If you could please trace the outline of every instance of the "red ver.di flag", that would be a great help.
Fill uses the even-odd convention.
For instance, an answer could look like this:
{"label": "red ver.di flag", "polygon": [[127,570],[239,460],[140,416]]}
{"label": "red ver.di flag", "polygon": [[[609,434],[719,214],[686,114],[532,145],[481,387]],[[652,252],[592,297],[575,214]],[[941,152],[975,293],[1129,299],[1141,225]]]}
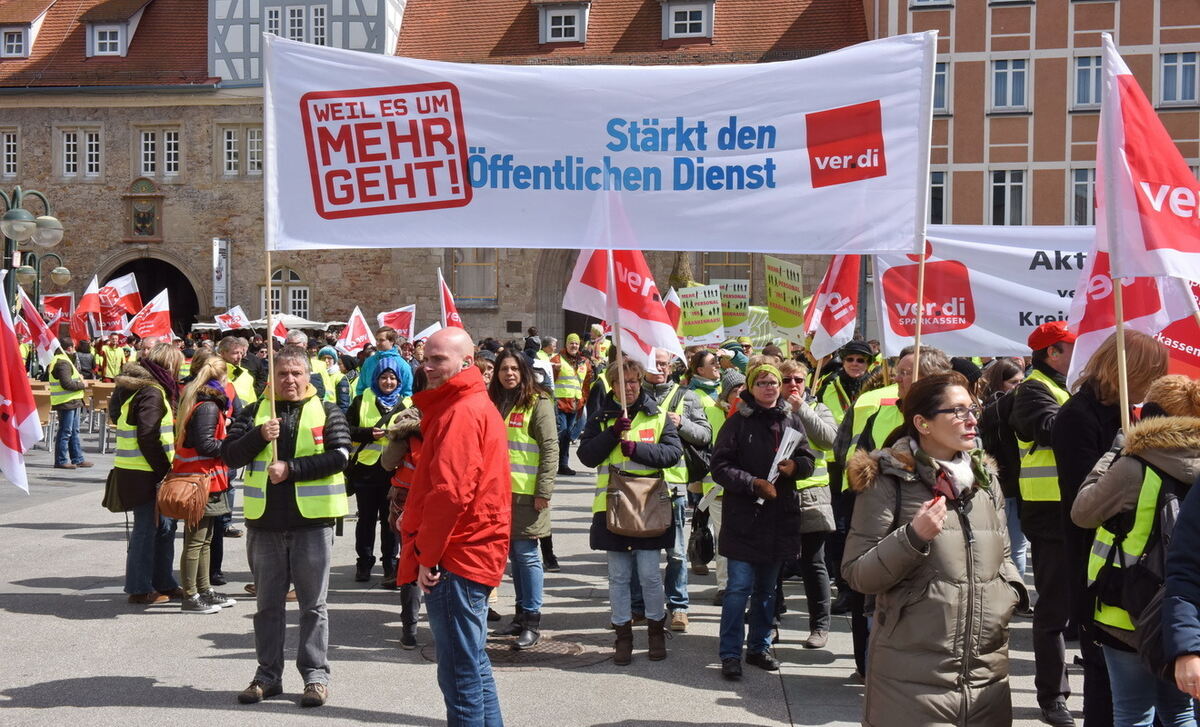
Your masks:
{"label": "red ver.di flag", "polygon": [[[0,473],[16,486],[28,493],[28,485],[23,456],[34,444],[42,439],[42,430],[29,379],[26,375],[11,315],[7,305],[0,305]],[[0,270],[0,288],[9,271]]]}
{"label": "red ver.di flag", "polygon": [[1188,280],[1200,280],[1200,185],[1130,70],[1119,55],[1109,33],[1103,34],[1104,90],[1097,155],[1096,190],[1097,208],[1096,212],[1097,250],[1110,252],[1114,278],[1172,276]]}
{"label": "red ver.di flag", "polygon": [[39,362],[44,368],[48,366],[56,351],[61,348],[58,338],[46,324],[36,307],[23,290],[19,288],[19,301],[21,308],[21,315],[29,329],[33,343],[36,349]]}
{"label": "red ver.di flag", "polygon": [[74,292],[69,292],[62,294],[45,294],[41,295],[42,309],[47,316],[53,317],[57,315],[63,318],[69,318],[74,311]]}
{"label": "red ver.di flag", "polygon": [[349,355],[354,356],[372,343],[374,339],[360,308],[356,305],[347,324],[336,344],[336,348]]}
{"label": "red ver.di flag", "polygon": [[440,267],[437,272],[440,292],[441,314],[441,323],[443,327],[452,327],[465,328],[456,307],[454,297],[449,287],[446,283],[442,275]]}
{"label": "red ver.di flag", "polygon": [[936,31],[879,39],[805,59],[756,64],[628,66],[460,64],[358,52],[264,35],[265,236],[267,249],[327,249],[333,247],[492,247],[592,249],[583,233],[596,194],[621,193],[628,221],[643,250],[677,250],[682,240],[692,250],[727,251],[734,240],[742,252],[832,253],[912,252],[924,223],[928,157]]}
{"label": "red ver.di flag", "polygon": [[415,304],[401,307],[391,311],[382,312],[377,315],[377,322],[379,327],[391,327],[406,340],[411,341],[413,337],[415,322]]}
{"label": "red ver.di flag", "polygon": [[221,326],[221,330],[238,330],[251,328],[251,323],[240,305],[230,308],[226,313],[214,315],[215,321]]}
{"label": "red ver.di flag", "polygon": [[163,289],[129,321],[123,333],[131,334],[143,339],[153,336],[158,337],[171,337],[172,333],[168,291]]}
{"label": "red ver.di flag", "polygon": [[136,314],[144,307],[142,301],[136,279],[133,273],[125,275],[111,280],[98,290],[102,307],[119,307],[127,313],[132,315]]}
{"label": "red ver.di flag", "polygon": [[861,256],[839,255],[832,258],[824,276],[805,313],[805,331],[813,336],[809,351],[818,359],[833,353],[852,339],[857,317]]}

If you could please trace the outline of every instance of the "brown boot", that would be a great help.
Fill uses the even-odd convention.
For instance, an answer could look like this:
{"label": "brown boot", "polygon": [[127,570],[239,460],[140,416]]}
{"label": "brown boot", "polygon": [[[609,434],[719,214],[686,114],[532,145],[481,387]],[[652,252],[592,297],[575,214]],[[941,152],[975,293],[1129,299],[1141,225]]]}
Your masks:
{"label": "brown boot", "polygon": [[613,664],[622,666],[629,665],[632,660],[632,650],[633,644],[632,625],[631,621],[624,624],[614,624],[613,627],[616,633],[616,639],[614,647],[614,651]]}
{"label": "brown boot", "polygon": [[661,620],[647,620],[649,633],[648,638],[648,658],[652,661],[657,661],[664,660],[667,656],[666,642],[667,632],[667,618],[665,615]]}

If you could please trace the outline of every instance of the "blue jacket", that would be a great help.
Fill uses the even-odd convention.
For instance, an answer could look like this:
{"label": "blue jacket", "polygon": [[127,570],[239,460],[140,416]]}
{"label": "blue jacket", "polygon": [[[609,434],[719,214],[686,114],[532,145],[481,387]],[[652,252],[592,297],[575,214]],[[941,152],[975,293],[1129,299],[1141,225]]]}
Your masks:
{"label": "blue jacket", "polygon": [[401,398],[412,396],[413,390],[413,375],[411,367],[403,358],[396,347],[388,351],[379,351],[373,354],[363,362],[360,373],[355,382],[354,396],[359,396],[369,387],[374,378],[379,359],[385,357],[394,358],[395,367],[399,377],[399,388]]}
{"label": "blue jacket", "polygon": [[1166,656],[1173,661],[1180,655],[1200,654],[1200,487],[1193,486],[1185,497],[1174,531],[1167,558],[1166,588],[1162,614],[1162,629]]}

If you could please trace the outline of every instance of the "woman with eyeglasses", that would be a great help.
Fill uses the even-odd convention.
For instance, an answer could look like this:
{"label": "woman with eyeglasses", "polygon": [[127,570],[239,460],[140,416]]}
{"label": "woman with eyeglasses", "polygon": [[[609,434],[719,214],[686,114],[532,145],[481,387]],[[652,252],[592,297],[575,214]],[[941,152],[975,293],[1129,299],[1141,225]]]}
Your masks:
{"label": "woman with eyeglasses", "polygon": [[[724,488],[723,512],[717,551],[727,559],[728,584],[722,603],[719,648],[722,676],[733,681],[742,678],[742,650],[746,644],[745,662],[771,672],[779,668],[779,662],[769,653],[777,581],[784,559],[801,552],[801,499],[796,482],[813,475],[815,455],[806,447],[803,424],[782,395],[782,372],[771,364],[762,364],[750,370],[735,413],[721,428],[712,457],[711,468],[713,480]],[[802,435],[792,452],[784,452],[776,472],[771,472],[784,435],[790,427]],[[746,610],[749,601],[749,635],[746,631]]]}
{"label": "woman with eyeglasses", "polygon": [[1013,723],[1008,675],[1008,625],[1015,608],[1029,603],[1027,591],[1010,559],[1003,499],[993,462],[977,448],[977,425],[980,409],[961,374],[952,372],[931,375],[912,383],[902,402],[903,422],[875,453],[857,452],[847,467],[851,485],[858,493],[842,569],[854,590],[877,596],[867,657],[868,667],[863,725],[916,727],[965,723],[975,727],[1008,727]]}

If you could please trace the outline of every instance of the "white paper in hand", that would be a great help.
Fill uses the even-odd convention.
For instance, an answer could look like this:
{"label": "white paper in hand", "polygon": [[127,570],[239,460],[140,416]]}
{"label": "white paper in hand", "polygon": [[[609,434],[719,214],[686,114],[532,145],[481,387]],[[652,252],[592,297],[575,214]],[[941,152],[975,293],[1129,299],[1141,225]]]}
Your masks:
{"label": "white paper in hand", "polygon": [[[788,426],[783,433],[766,479],[774,485],[779,475],[778,466],[781,462],[790,458],[796,447],[803,439],[802,433],[794,428]],[[757,504],[762,505],[764,501],[761,497],[756,500]]]}

